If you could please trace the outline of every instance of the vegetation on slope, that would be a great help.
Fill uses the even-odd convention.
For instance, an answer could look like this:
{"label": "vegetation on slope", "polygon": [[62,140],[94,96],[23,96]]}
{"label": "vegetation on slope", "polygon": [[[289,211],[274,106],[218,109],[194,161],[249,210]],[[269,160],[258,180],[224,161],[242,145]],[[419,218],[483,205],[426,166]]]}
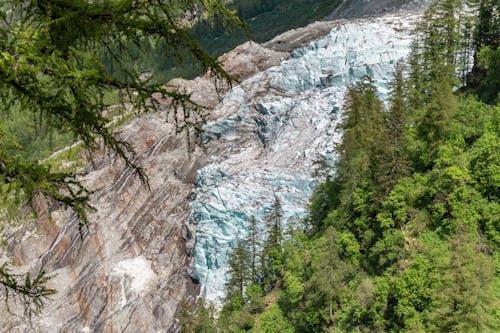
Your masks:
{"label": "vegetation on slope", "polygon": [[[343,141],[336,149],[339,155],[335,177],[326,179],[314,192],[309,207],[309,215],[303,226],[284,233],[273,223],[281,217],[278,200],[275,204],[276,209],[267,221],[268,229],[265,244],[260,245],[252,238],[238,244],[231,257],[229,275],[223,308],[218,317],[201,302],[195,310],[187,308],[180,314],[185,332],[498,332],[500,325],[498,302],[500,297],[499,258],[500,227],[500,103],[498,75],[500,28],[500,7],[496,1],[484,0],[476,4],[482,13],[476,21],[460,16],[462,4],[459,0],[438,0],[429,8],[418,27],[407,67],[398,66],[387,108],[379,99],[372,81],[366,78],[349,89],[345,99],[345,118],[341,126],[344,134]],[[472,45],[478,51],[472,64],[468,64],[468,46]],[[257,266],[253,266],[255,255],[260,259]],[[255,254],[254,245],[260,250]]]}
{"label": "vegetation on slope", "polygon": [[[130,146],[113,135],[107,108],[112,104],[131,103],[140,111],[156,106],[150,98],[153,93],[158,92],[173,99],[179,107],[191,109],[189,123],[196,127],[200,126],[199,107],[190,101],[188,96],[165,90],[161,85],[172,78],[180,76],[187,77],[209,71],[220,79],[231,80],[214,57],[251,38],[263,41],[291,28],[304,25],[327,14],[337,5],[338,1],[292,0],[231,1],[205,0],[171,1],[161,2],[117,0],[102,1],[64,0],[47,1],[5,0],[0,3],[0,206],[2,214],[10,207],[18,213],[20,207],[38,197],[45,197],[71,207],[85,223],[90,194],[75,177],[75,163],[71,168],[61,167],[63,158],[80,159],[82,150],[105,147],[114,151],[145,181],[143,171],[133,163],[134,153]],[[22,294],[28,311],[32,310],[29,300],[38,308],[42,299],[53,291],[44,289],[45,277],[43,273],[32,280],[29,275],[16,277],[6,264],[0,267],[0,282],[5,296]],[[54,151],[75,143],[72,148],[54,158],[46,158]],[[224,3],[249,21],[249,29],[244,29],[244,24]],[[152,74],[152,79],[144,80],[149,75],[141,75],[144,70]]]}
{"label": "vegetation on slope", "polygon": [[[342,2],[339,0],[234,0],[227,3],[228,8],[235,10],[238,16],[246,21],[246,29],[228,29],[222,20],[208,21],[199,15],[192,18],[192,24],[191,32],[205,50],[214,57],[219,56],[250,39],[260,43],[271,39],[279,34],[294,28],[301,27],[320,19],[334,10]],[[127,51],[129,62],[141,71],[147,71],[153,73],[153,82],[164,83],[177,77],[193,78],[203,72],[199,66],[188,61],[180,61],[164,56],[169,53],[170,45],[161,42],[157,43],[128,44]],[[109,57],[106,61],[107,67],[114,75],[119,75],[120,68],[114,72],[113,59]]]}

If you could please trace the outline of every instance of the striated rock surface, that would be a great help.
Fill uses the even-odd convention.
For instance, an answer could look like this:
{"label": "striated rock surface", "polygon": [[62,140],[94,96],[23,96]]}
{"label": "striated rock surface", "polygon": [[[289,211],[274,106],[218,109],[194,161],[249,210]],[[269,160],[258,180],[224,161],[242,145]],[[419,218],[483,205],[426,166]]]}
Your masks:
{"label": "striated rock surface", "polygon": [[14,259],[20,270],[43,266],[54,275],[49,285],[59,291],[47,304],[42,314],[33,318],[31,326],[22,318],[10,315],[0,308],[0,332],[167,332],[176,330],[174,317],[181,299],[192,299],[200,293],[212,300],[220,299],[225,278],[228,253],[238,238],[245,235],[246,222],[252,214],[261,219],[269,209],[275,194],[281,199],[289,221],[302,217],[307,200],[315,183],[311,175],[313,162],[322,156],[333,163],[333,147],[341,137],[335,127],[342,115],[342,100],[346,86],[366,74],[372,75],[384,95],[395,61],[407,55],[410,40],[409,31],[418,16],[407,13],[347,22],[323,22],[284,34],[265,44],[246,43],[221,58],[227,70],[239,80],[230,92],[227,85],[217,91],[209,75],[192,80],[173,80],[170,85],[191,94],[194,101],[210,109],[203,139],[205,146],[189,153],[184,138],[176,135],[173,126],[167,122],[167,112],[145,113],[120,127],[120,135],[135,147],[139,161],[149,177],[149,189],[111,156],[96,156],[96,165],[88,168],[84,179],[87,185],[96,191],[91,203],[97,210],[90,214],[91,226],[83,239],[79,237],[77,221],[70,211],[46,206],[40,219],[22,227],[12,227],[6,254]]}
{"label": "striated rock surface", "polygon": [[285,213],[284,221],[292,221],[304,217],[306,204],[317,181],[312,177],[314,161],[325,159],[332,164],[334,157],[334,147],[342,135],[336,128],[342,117],[343,98],[347,87],[366,75],[374,79],[381,95],[385,97],[396,62],[408,54],[411,41],[411,31],[419,15],[407,13],[340,23],[314,24],[304,35],[298,30],[285,33],[267,44],[285,50],[287,45],[296,45],[307,39],[308,34],[315,36],[328,27],[333,27],[323,38],[312,41],[305,47],[293,50],[289,59],[246,80],[225,95],[223,100],[212,113],[216,119],[205,125],[204,140],[210,160],[199,172],[195,199],[192,205],[191,221],[195,235],[193,275],[201,284],[203,296],[217,303],[222,299],[229,254],[238,240],[244,238],[250,217],[255,215],[263,230],[265,217],[270,210],[275,195],[280,199]]}
{"label": "striated rock surface", "polygon": [[[205,165],[207,154],[198,148],[190,154],[184,136],[175,134],[174,126],[169,124],[166,111],[141,115],[118,129],[122,137],[138,151],[138,161],[149,177],[149,189],[134,176],[131,171],[108,155],[94,156],[96,163],[87,168],[84,183],[96,192],[90,204],[97,210],[88,217],[93,222],[82,240],[78,231],[78,221],[71,212],[57,207],[46,207],[42,201],[39,208],[43,213],[37,221],[26,221],[21,225],[14,225],[3,231],[8,234],[8,246],[0,254],[4,259],[13,258],[19,272],[42,267],[55,277],[48,284],[59,292],[47,302],[42,315],[34,317],[30,325],[25,318],[8,314],[6,308],[0,308],[0,332],[164,332],[175,329],[174,318],[180,300],[192,300],[198,293],[199,286],[194,283],[190,274],[194,238],[188,226],[198,169]],[[221,57],[227,71],[238,80],[242,80],[279,63],[291,55],[248,42]],[[216,107],[229,86],[224,84],[219,91],[209,74],[194,80],[177,79],[170,82],[170,86],[189,94],[196,103],[209,109]],[[217,115],[209,114],[208,119],[216,119]],[[165,106],[169,100],[160,100]],[[23,310],[12,304],[14,310]]]}
{"label": "striated rock surface", "polygon": [[[82,242],[78,232],[78,220],[68,212],[57,211],[52,214],[58,233],[54,241],[34,264],[42,265],[55,276],[48,285],[59,290],[40,315],[34,318],[32,327],[19,318],[2,316],[2,332],[147,332],[166,331],[170,326],[179,300],[186,296],[196,294],[195,286],[188,275],[189,257],[183,237],[185,233],[185,224],[190,213],[189,202],[197,169],[203,164],[203,158],[194,156],[190,159],[186,154],[187,148],[182,137],[175,136],[174,128],[166,122],[165,113],[144,114],[121,128],[122,135],[137,148],[141,162],[149,177],[150,191],[134,176],[131,170],[105,156],[98,160],[96,167],[84,179],[88,187],[97,191],[91,203],[97,210],[89,216],[92,223]],[[30,239],[24,241],[24,247],[30,247]]]}

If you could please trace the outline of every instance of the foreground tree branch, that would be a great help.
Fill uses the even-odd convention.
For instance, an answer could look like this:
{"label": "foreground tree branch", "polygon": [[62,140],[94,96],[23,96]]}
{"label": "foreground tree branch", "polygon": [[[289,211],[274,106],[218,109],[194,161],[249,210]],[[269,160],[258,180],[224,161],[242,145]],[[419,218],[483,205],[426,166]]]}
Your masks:
{"label": "foreground tree branch", "polygon": [[[128,143],[118,138],[108,126],[108,119],[103,115],[107,106],[103,99],[106,91],[121,90],[128,99],[121,98],[121,104],[131,103],[137,112],[155,109],[160,105],[152,96],[156,94],[171,98],[177,132],[192,131],[199,133],[203,109],[191,100],[189,95],[165,89],[162,85],[140,79],[140,73],[124,66],[128,45],[161,41],[168,46],[165,57],[191,62],[213,75],[216,81],[233,81],[219,62],[204,51],[190,33],[190,23],[185,18],[187,12],[201,12],[205,20],[216,20],[228,26],[243,26],[242,22],[218,0],[176,0],[172,1],[122,0],[5,0],[0,6],[0,198],[3,202],[19,207],[41,196],[72,209],[80,219],[80,227],[88,223],[87,214],[91,192],[82,185],[74,172],[59,172],[36,160],[24,157],[19,153],[23,148],[16,136],[3,126],[3,121],[16,112],[32,115],[35,123],[42,122],[50,129],[70,133],[89,151],[103,148],[112,151],[147,185],[147,177],[137,163],[135,151]],[[13,274],[6,264],[0,267],[0,283],[4,288],[4,295],[6,302],[12,294],[22,299],[27,314],[40,309],[44,299],[55,291],[44,287],[48,278],[42,270],[32,279],[28,273],[23,277]],[[109,73],[102,59],[113,59],[115,67],[122,69],[120,77]]]}

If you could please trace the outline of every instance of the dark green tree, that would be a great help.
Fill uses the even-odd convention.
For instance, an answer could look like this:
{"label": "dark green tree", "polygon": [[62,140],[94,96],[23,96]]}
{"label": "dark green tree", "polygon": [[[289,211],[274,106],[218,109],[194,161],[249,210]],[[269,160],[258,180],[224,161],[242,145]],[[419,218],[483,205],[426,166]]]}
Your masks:
{"label": "dark green tree", "polygon": [[[323,304],[318,304],[321,310],[323,329],[329,328],[330,330],[337,326],[335,314],[341,307],[341,299],[351,280],[355,277],[359,264],[359,245],[356,239],[352,233],[338,231],[333,228],[329,228],[318,242],[318,248],[312,260],[312,268],[314,272],[310,281],[313,285],[316,292],[320,294]],[[314,295],[307,295],[306,298],[315,299]]]}
{"label": "dark green tree", "polygon": [[268,292],[279,284],[280,280],[283,275],[283,271],[284,267],[283,262],[283,233],[282,229],[283,217],[283,213],[281,205],[281,202],[277,196],[275,196],[271,211],[267,217],[266,222],[268,226],[268,233],[267,238],[263,245],[261,260],[261,267],[263,279],[263,287],[266,292]]}
{"label": "dark green tree", "polygon": [[213,305],[208,303],[202,298],[199,298],[195,304],[185,301],[180,303],[177,317],[179,321],[179,327],[181,332],[192,333],[215,333],[220,332],[215,319],[216,311]]}
{"label": "dark green tree", "polygon": [[250,265],[249,269],[251,274],[250,279],[251,283],[257,284],[261,281],[261,277],[259,273],[259,265],[261,253],[261,236],[255,216],[252,216],[249,222],[248,232],[249,232],[248,236],[246,237],[245,242],[247,244],[248,248]]}
{"label": "dark green tree", "polygon": [[247,246],[243,240],[239,240],[229,257],[228,268],[228,279],[225,284],[225,296],[223,302],[223,306],[218,320],[218,324],[223,332],[242,332],[251,329],[254,321],[251,312],[261,307],[261,297],[262,291],[258,285],[252,283],[251,278],[250,264],[251,260]]}
{"label": "dark green tree", "polygon": [[407,150],[407,116],[406,103],[404,89],[405,83],[403,75],[404,68],[402,63],[398,63],[396,69],[393,80],[391,83],[391,92],[389,98],[390,105],[384,121],[384,127],[385,133],[380,134],[384,137],[388,139],[385,143],[379,146],[378,154],[374,174],[374,181],[378,194],[378,198],[384,198],[394,186],[400,178],[410,175],[410,168]]}
{"label": "dark green tree", "polygon": [[340,202],[339,197],[340,187],[340,183],[337,177],[326,176],[325,180],[317,186],[314,190],[308,206],[308,213],[305,220],[307,227],[311,227],[313,233],[319,232],[324,227],[323,223],[329,211],[339,206]]}
{"label": "dark green tree", "polygon": [[496,0],[479,0],[477,5],[478,9],[478,17],[475,32],[475,42],[476,50],[478,51],[485,46],[492,46],[495,48],[499,46],[500,32],[500,6]]}
{"label": "dark green tree", "polygon": [[429,87],[434,79],[442,80],[444,78],[452,83],[456,73],[457,63],[461,63],[458,58],[460,54],[461,41],[462,33],[459,20],[462,4],[462,0],[444,0],[432,2],[424,14],[422,19],[418,24],[414,36],[411,53],[409,60],[410,68],[409,78],[410,96],[410,106],[418,110],[421,107],[428,101],[428,97]]}
{"label": "dark green tree", "polygon": [[437,324],[444,331],[455,332],[477,332],[493,330],[500,324],[499,319],[492,315],[491,311],[485,311],[485,308],[490,308],[495,300],[491,283],[494,273],[493,262],[490,257],[481,251],[481,240],[476,237],[467,226],[459,225],[456,234],[450,243],[451,247],[451,256],[448,267],[444,274],[444,289],[438,295],[440,301],[445,305],[441,308],[446,311]]}
{"label": "dark green tree", "polygon": [[228,264],[228,275],[229,277],[225,285],[226,294],[225,299],[226,307],[230,310],[238,310],[242,308],[245,302],[245,287],[249,284],[250,262],[249,254],[243,241],[239,240],[231,255],[230,253]]}
{"label": "dark green tree", "polygon": [[437,78],[432,84],[429,89],[429,102],[424,109],[425,112],[418,126],[419,136],[424,143],[423,148],[420,152],[420,158],[423,166],[429,166],[437,156],[438,148],[450,135],[450,122],[458,106],[456,97],[452,90],[452,86],[446,78]]}
{"label": "dark green tree", "polygon": [[345,110],[344,119],[340,127],[343,133],[343,139],[341,144],[336,148],[339,155],[336,167],[337,177],[339,180],[341,188],[341,204],[347,207],[352,205],[355,191],[367,181],[372,180],[373,163],[375,159],[375,154],[379,152],[379,147],[386,141],[381,137],[385,134],[384,127],[384,115],[383,106],[378,96],[372,79],[366,78],[348,89],[345,99]]}

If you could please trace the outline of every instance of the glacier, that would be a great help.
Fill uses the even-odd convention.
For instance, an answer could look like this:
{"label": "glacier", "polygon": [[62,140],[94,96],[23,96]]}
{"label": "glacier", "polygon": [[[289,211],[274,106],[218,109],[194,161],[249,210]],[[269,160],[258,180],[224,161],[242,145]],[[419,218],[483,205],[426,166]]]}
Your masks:
{"label": "glacier", "polygon": [[245,80],[228,92],[214,112],[213,120],[204,126],[203,140],[207,154],[211,159],[206,166],[199,170],[190,221],[194,234],[194,255],[191,275],[201,283],[201,296],[218,304],[224,295],[224,285],[227,278],[228,255],[238,240],[244,238],[250,217],[255,216],[260,222],[262,229],[266,214],[270,211],[275,196],[279,198],[283,206],[285,223],[292,223],[305,216],[308,200],[318,180],[313,177],[314,162],[320,159],[326,160],[332,165],[335,160],[335,146],[342,136],[337,127],[342,118],[343,100],[346,88],[366,75],[373,77],[382,99],[388,95],[388,84],[397,61],[408,56],[411,42],[411,32],[420,15],[413,13],[407,13],[347,21],[333,28],[328,35],[292,52],[291,57],[280,64]]}

